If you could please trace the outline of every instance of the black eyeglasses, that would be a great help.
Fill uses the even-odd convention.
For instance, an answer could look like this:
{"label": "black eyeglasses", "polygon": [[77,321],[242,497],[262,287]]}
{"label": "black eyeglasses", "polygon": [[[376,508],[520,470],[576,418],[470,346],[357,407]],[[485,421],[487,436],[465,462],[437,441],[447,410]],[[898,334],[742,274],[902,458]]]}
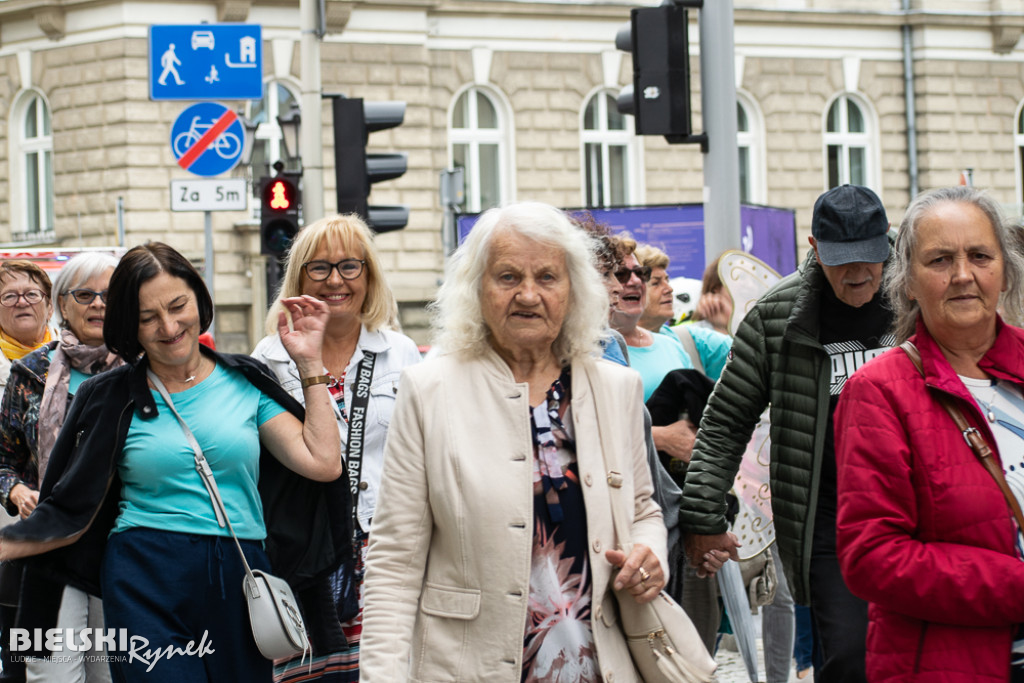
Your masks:
{"label": "black eyeglasses", "polygon": [[96,291],[85,288],[80,288],[64,292],[64,295],[71,295],[77,303],[86,306],[91,305],[94,300],[98,296],[105,305],[107,301],[107,294],[108,290]]}
{"label": "black eyeglasses", "polygon": [[19,300],[23,298],[28,305],[34,305],[42,301],[45,295],[40,289],[33,289],[22,293],[14,292],[8,292],[0,296],[0,305],[7,307],[12,307],[16,306]]}
{"label": "black eyeglasses", "polygon": [[643,283],[647,283],[651,279],[652,268],[648,266],[635,266],[632,268],[623,267],[613,272],[614,276],[620,284],[624,285],[628,283],[632,275],[636,275]]}
{"label": "black eyeglasses", "polygon": [[336,263],[332,263],[324,260],[316,260],[307,262],[303,264],[303,268],[310,279],[314,281],[323,281],[329,278],[333,269],[336,269],[341,277],[346,280],[353,280],[358,278],[362,272],[366,260],[352,259],[344,259]]}

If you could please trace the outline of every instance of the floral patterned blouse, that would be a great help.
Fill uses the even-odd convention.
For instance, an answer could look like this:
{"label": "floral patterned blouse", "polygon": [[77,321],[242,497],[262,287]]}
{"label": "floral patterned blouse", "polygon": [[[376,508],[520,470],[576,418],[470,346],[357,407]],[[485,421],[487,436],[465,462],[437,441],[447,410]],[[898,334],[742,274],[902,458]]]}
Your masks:
{"label": "floral patterned blouse", "polygon": [[588,563],[586,513],[578,473],[570,409],[570,370],[567,366],[548,391],[545,404],[532,408],[531,423],[534,439],[533,479],[534,491],[534,535],[527,621],[525,630],[522,681],[558,681],[564,683],[588,683],[601,681],[591,627],[591,575]]}

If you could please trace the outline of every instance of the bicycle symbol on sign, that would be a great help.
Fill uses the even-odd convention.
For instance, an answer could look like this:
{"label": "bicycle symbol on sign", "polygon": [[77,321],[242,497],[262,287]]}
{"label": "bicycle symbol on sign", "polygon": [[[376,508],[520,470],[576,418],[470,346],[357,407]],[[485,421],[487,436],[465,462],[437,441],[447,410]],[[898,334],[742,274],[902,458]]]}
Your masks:
{"label": "bicycle symbol on sign", "polygon": [[[192,120],[190,129],[181,133],[174,138],[173,145],[173,150],[177,158],[181,158],[216,122],[215,118],[206,123],[200,123],[200,116],[195,116]],[[225,131],[212,142],[208,148],[213,150],[223,159],[234,159],[241,151],[241,142],[237,136],[232,133]]]}

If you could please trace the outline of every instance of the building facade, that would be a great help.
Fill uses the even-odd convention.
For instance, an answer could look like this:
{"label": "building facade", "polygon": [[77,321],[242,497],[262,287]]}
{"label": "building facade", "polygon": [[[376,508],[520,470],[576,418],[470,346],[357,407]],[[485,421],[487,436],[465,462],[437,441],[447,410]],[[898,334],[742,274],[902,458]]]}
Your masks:
{"label": "building facade", "polygon": [[[630,15],[628,2],[473,0],[326,1],[320,55],[321,91],[372,100],[404,100],[408,106],[403,126],[370,135],[370,151],[407,151],[410,169],[401,178],[374,186],[371,203],[410,205],[409,227],[377,238],[408,334],[427,343],[425,307],[443,274],[439,175],[445,168],[465,168],[465,211],[477,211],[508,201],[534,199],[568,207],[700,202],[705,195],[701,150],[695,145],[669,145],[661,137],[638,137],[613,103],[619,89],[631,80],[630,56],[614,48],[615,33]],[[1024,0],[737,0],[734,10],[741,196],[746,201],[796,209],[799,251],[805,248],[813,202],[823,190],[845,181],[875,188],[897,224],[914,190],[956,184],[966,175],[1019,218],[1024,197],[1024,52],[1017,48],[1024,23]],[[151,239],[169,242],[202,266],[206,244],[203,213],[170,211],[170,181],[192,176],[177,166],[170,145],[171,124],[188,103],[149,100],[149,25],[253,22],[263,27],[264,99],[224,102],[260,124],[251,164],[229,174],[254,180],[282,155],[277,116],[299,101],[303,86],[299,0],[4,0],[0,10],[0,216],[0,247],[134,245]],[[249,211],[212,213],[217,342],[222,349],[247,353],[261,336],[267,299],[255,201]],[[330,102],[321,106],[325,212],[335,210]],[[689,12],[694,128],[701,131],[698,11]]]}

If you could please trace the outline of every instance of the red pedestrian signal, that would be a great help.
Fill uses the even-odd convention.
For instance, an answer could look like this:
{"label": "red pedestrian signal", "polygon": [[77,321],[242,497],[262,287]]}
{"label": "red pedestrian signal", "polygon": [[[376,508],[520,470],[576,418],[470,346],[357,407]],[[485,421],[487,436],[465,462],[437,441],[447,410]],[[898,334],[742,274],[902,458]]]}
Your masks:
{"label": "red pedestrian signal", "polygon": [[299,218],[301,202],[301,197],[298,183],[299,177],[295,175],[261,178],[261,254],[282,257],[286,252],[292,240],[300,228]]}
{"label": "red pedestrian signal", "polygon": [[294,184],[286,180],[279,178],[273,179],[265,186],[263,200],[263,205],[274,211],[288,211],[295,202],[296,188]]}

